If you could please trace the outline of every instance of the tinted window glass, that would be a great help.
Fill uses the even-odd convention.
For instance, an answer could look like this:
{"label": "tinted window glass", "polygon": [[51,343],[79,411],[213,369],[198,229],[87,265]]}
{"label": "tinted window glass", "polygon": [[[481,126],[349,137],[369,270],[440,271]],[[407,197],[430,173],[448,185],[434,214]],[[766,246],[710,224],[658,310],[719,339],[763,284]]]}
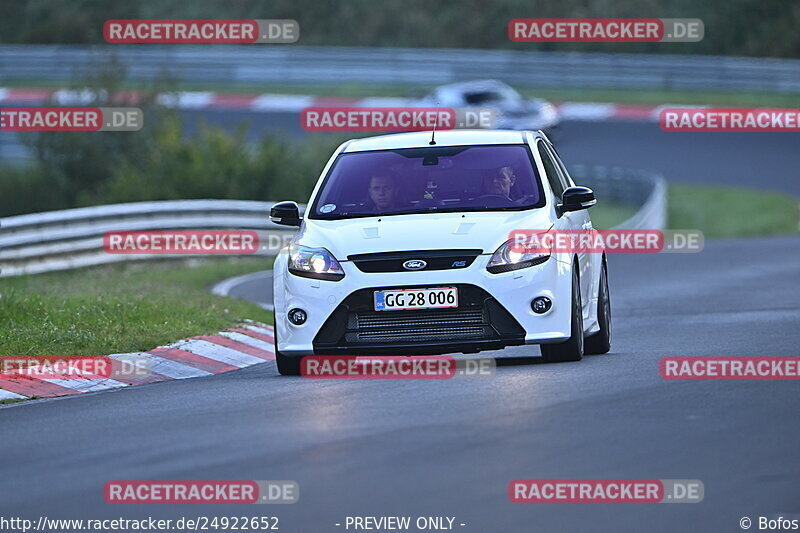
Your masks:
{"label": "tinted window glass", "polygon": [[310,211],[310,218],[328,219],[427,212],[502,210],[520,210],[544,205],[541,183],[526,145],[484,145],[480,146],[434,147],[347,153],[339,156],[326,177]]}
{"label": "tinted window glass", "polygon": [[554,146],[550,146],[549,151],[553,159],[560,169],[564,184],[565,187],[569,187],[575,185],[559,154]]}
{"label": "tinted window glass", "polygon": [[555,164],[541,141],[537,143],[538,150],[543,162],[547,178],[555,195],[560,199],[564,191],[564,188],[560,179],[559,173]]}

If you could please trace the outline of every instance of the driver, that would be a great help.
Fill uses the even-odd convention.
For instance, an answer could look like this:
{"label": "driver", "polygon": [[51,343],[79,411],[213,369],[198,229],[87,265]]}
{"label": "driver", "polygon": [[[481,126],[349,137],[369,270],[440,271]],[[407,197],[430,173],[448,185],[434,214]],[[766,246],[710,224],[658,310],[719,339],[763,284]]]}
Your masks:
{"label": "driver", "polygon": [[377,174],[371,176],[368,186],[369,197],[372,203],[378,211],[384,211],[393,209],[397,207],[398,199],[398,187],[396,181],[392,176],[385,174]]}
{"label": "driver", "polygon": [[511,190],[516,180],[516,177],[513,168],[509,166],[505,166],[500,168],[495,172],[485,178],[484,187],[486,194],[490,194],[502,196],[512,200],[510,196]]}

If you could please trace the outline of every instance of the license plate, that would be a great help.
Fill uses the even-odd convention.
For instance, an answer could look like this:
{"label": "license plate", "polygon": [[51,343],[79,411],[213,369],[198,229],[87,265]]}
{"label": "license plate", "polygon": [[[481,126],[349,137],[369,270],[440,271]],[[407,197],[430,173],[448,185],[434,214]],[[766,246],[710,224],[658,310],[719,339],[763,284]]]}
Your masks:
{"label": "license plate", "polygon": [[446,287],[442,288],[406,289],[374,291],[374,309],[378,311],[422,309],[458,307],[458,295],[456,287]]}

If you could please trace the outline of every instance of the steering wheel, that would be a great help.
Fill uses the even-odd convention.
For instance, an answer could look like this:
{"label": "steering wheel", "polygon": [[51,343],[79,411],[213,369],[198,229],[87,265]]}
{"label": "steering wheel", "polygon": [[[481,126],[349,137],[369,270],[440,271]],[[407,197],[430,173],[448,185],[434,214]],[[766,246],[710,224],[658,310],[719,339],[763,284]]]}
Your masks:
{"label": "steering wheel", "polygon": [[475,200],[488,199],[492,198],[497,199],[501,199],[505,201],[505,202],[509,204],[513,204],[515,202],[506,196],[499,194],[484,194],[475,198]]}

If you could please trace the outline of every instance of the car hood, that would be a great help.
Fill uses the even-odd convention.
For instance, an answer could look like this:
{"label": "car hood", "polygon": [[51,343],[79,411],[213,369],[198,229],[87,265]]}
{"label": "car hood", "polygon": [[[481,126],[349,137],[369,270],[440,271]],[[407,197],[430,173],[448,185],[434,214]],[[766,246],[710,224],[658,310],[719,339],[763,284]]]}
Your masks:
{"label": "car hood", "polygon": [[509,232],[520,229],[549,229],[552,225],[547,208],[538,208],[524,211],[465,213],[414,214],[335,220],[305,220],[303,228],[297,238],[299,243],[307,246],[327,248],[338,260],[347,260],[348,255],[411,250],[480,249],[485,253],[492,253],[508,238]]}

